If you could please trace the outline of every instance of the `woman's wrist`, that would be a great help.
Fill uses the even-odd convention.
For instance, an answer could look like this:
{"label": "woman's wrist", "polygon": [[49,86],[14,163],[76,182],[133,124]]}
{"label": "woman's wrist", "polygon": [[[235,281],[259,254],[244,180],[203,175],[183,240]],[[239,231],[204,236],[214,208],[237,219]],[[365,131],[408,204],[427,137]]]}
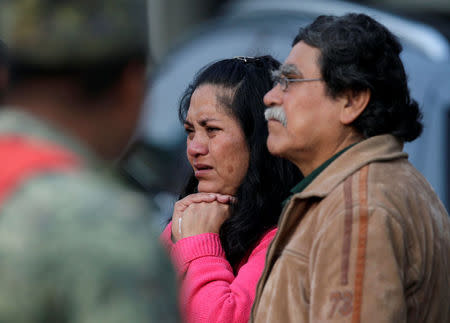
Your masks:
{"label": "woman's wrist", "polygon": [[225,258],[225,252],[221,244],[220,238],[217,233],[203,233],[181,239],[174,244],[172,248],[171,255],[176,265],[181,267],[185,264],[190,262],[195,259],[208,256]]}

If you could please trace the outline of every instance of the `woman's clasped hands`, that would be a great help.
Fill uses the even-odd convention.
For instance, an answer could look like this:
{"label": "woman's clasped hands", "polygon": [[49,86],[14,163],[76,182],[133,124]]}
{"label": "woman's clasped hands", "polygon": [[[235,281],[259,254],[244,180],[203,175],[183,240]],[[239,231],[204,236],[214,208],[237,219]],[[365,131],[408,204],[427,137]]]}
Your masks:
{"label": "woman's clasped hands", "polygon": [[205,233],[219,233],[219,230],[224,221],[229,217],[229,212],[230,204],[234,202],[234,197],[217,193],[196,193],[187,196],[175,203],[172,219],[172,240],[174,243],[181,239],[192,236]]}

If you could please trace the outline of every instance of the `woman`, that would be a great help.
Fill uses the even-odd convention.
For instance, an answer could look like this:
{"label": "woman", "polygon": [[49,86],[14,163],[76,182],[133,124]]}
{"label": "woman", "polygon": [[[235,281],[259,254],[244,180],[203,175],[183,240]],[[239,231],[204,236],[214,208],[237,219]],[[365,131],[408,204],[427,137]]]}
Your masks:
{"label": "woman", "polygon": [[271,156],[266,147],[267,127],[264,117],[263,95],[272,88],[271,72],[279,68],[279,62],[269,56],[253,58],[241,57],[219,61],[201,70],[184,94],[180,103],[179,114],[187,133],[187,155],[193,171],[180,199],[175,205],[172,221],[163,232],[162,239],[170,252],[178,271],[181,283],[181,306],[187,322],[248,322],[258,280],[264,267],[266,251],[275,234],[282,201],[288,197],[290,188],[300,181],[301,175],[296,167],[284,160]]}

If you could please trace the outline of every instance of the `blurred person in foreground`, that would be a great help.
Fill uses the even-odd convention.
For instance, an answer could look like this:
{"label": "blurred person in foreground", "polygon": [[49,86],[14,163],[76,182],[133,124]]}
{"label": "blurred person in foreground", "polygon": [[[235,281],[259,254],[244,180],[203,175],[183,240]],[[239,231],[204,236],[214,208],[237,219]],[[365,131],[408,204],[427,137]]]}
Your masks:
{"label": "blurred person in foreground", "polygon": [[450,220],[440,200],[425,179],[408,161],[407,154],[402,151],[404,143],[416,139],[422,132],[421,114],[417,103],[410,97],[404,68],[400,58],[402,47],[394,35],[373,19],[363,14],[349,14],[344,16],[320,16],[311,24],[301,29],[285,62],[274,75],[277,85],[264,96],[269,133],[267,144],[270,152],[294,162],[306,177],[292,189],[292,194],[283,211],[277,234],[269,249],[265,269],[260,280],[252,313],[252,322],[450,322]]}
{"label": "blurred person in foreground", "polygon": [[2,104],[4,96],[8,86],[9,77],[8,66],[8,53],[6,45],[0,40],[0,104]]}
{"label": "blurred person in foreground", "polygon": [[0,153],[3,159],[0,174],[0,294],[0,322],[173,322],[177,320],[175,279],[169,259],[159,245],[150,202],[123,186],[109,164],[118,157],[130,139],[138,117],[145,86],[147,47],[146,0],[105,1],[95,0],[83,1],[16,0],[0,2],[0,35],[9,47],[12,82],[0,111]]}
{"label": "blurred person in foreground", "polygon": [[244,57],[222,60],[207,66],[199,72],[185,92],[180,104],[179,114],[187,133],[187,157],[192,167],[192,174],[174,209],[172,221],[162,234],[162,240],[168,248],[176,266],[181,282],[181,308],[187,322],[248,322],[258,280],[262,272],[267,249],[276,232],[276,227],[281,210],[281,203],[289,194],[289,185],[293,185],[302,177],[296,166],[287,161],[270,155],[265,143],[268,135],[264,114],[263,96],[272,87],[271,72],[279,67],[279,62],[269,56],[254,57]]}

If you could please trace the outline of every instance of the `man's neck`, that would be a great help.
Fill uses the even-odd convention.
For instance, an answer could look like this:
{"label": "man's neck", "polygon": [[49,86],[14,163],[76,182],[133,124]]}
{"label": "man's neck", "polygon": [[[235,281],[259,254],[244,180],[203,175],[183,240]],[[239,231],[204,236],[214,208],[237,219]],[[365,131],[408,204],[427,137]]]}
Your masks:
{"label": "man's neck", "polygon": [[105,124],[108,119],[107,115],[101,113],[96,107],[82,106],[81,102],[70,88],[63,85],[55,87],[41,84],[34,87],[30,87],[13,90],[9,92],[5,101],[6,105],[23,111],[32,115],[37,118],[42,120],[70,136],[75,138],[97,153],[99,156],[106,157],[105,149],[102,145],[105,141],[106,134],[103,134],[108,127]]}
{"label": "man's neck", "polygon": [[363,136],[353,130],[340,138],[340,140],[332,142],[326,146],[321,147],[321,149],[316,150],[316,154],[308,160],[300,160],[295,163],[305,177],[307,176],[321,165],[326,161],[344,149],[360,141],[364,140]]}

